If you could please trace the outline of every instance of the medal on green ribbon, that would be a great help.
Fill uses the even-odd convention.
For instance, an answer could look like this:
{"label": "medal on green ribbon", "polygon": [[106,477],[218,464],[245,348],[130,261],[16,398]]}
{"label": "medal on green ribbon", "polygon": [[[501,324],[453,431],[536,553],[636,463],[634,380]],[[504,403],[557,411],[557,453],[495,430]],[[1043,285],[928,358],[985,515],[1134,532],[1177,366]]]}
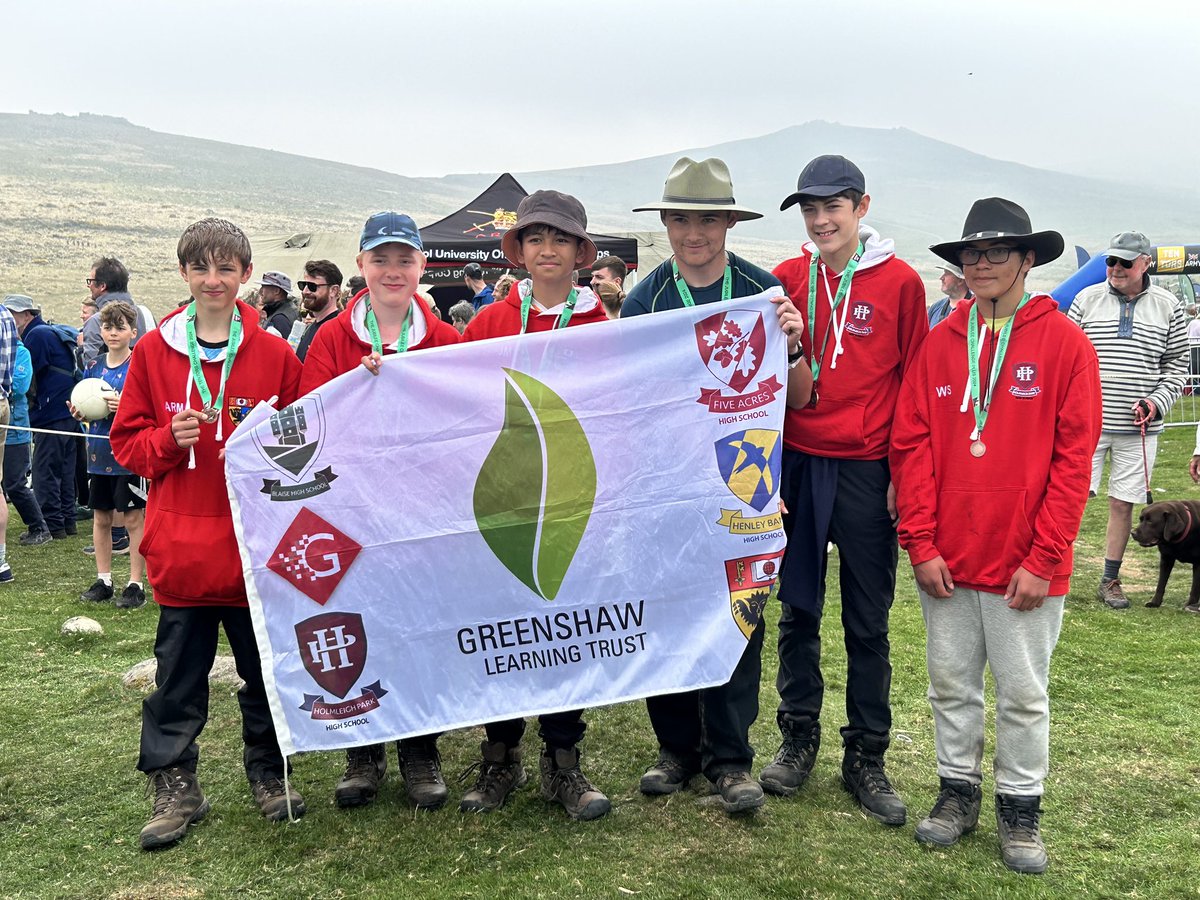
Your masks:
{"label": "medal on green ribbon", "polygon": [[977,321],[984,324],[982,313],[978,312],[978,301],[972,303],[967,330],[968,364],[971,399],[976,427],[971,431],[969,451],[974,458],[982,458],[988,450],[982,438],[989,413],[996,382],[1004,360],[1016,316],[1030,299],[1030,293],[1025,293],[1015,310],[1001,330],[996,346],[996,352],[991,366],[986,394],[981,401],[981,390],[979,360],[979,347],[982,329],[976,325]]}
{"label": "medal on green ribbon", "polygon": [[[383,353],[383,346],[377,319],[371,304],[370,294],[364,296],[364,321],[371,339],[372,351],[382,357]],[[397,354],[404,354],[408,348],[410,326],[413,318],[412,305],[416,300],[414,296],[411,300],[401,327],[401,332],[397,345]]]}
{"label": "medal on green ribbon", "polygon": [[224,401],[226,383],[241,342],[243,331],[240,315],[235,307],[231,321],[225,359],[219,384],[219,391],[214,404],[212,396],[203,372],[195,326],[196,303],[193,299],[185,311],[185,327],[186,343],[193,382],[200,396],[203,406],[201,412],[207,422],[213,423],[218,421]]}
{"label": "medal on green ribbon", "polygon": [[[672,256],[672,267],[675,286],[685,308],[693,308],[695,304],[689,287],[686,282],[681,276],[676,260]],[[732,298],[732,275],[731,266],[727,263],[723,272],[721,298],[723,302]]]}

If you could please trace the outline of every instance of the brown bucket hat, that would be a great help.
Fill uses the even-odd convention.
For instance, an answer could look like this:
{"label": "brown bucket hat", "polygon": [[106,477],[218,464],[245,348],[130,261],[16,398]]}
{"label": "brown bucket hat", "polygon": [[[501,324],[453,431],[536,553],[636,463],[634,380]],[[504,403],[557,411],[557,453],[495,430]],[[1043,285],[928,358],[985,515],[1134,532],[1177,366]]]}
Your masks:
{"label": "brown bucket hat", "polygon": [[584,249],[584,257],[578,268],[588,267],[597,257],[597,247],[586,231],[587,219],[583,205],[573,196],[553,190],[539,190],[525,197],[518,206],[516,223],[501,238],[501,249],[511,265],[518,266],[516,252],[518,245],[518,234],[522,228],[532,225],[546,225],[580,240]]}

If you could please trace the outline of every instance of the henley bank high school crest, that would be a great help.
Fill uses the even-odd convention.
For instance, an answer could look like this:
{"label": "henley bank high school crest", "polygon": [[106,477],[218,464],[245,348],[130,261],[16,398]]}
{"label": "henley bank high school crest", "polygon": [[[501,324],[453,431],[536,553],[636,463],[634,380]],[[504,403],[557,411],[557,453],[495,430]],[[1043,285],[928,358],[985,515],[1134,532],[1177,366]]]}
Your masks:
{"label": "henley bank high school crest", "polygon": [[766,344],[766,333],[761,313],[751,310],[733,309],[705,317],[693,325],[700,357],[711,374],[734,391],[734,395],[724,395],[720,389],[702,389],[698,402],[706,404],[711,412],[732,413],[752,409],[770,402],[782,387],[774,376],[758,384],[756,390],[743,394],[751,384],[761,368]]}
{"label": "henley bank high school crest", "polygon": [[730,491],[744,503],[761,512],[778,492],[781,472],[782,444],[780,431],[762,429],[749,429],[725,436],[714,443],[719,472]]}

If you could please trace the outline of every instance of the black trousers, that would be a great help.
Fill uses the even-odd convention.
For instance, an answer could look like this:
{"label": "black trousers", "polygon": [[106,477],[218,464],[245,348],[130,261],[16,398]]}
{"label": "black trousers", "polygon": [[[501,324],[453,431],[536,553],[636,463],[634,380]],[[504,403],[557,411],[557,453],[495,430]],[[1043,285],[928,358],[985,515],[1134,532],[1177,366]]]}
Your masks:
{"label": "black trousers", "polygon": [[[58,531],[75,524],[75,478],[76,454],[84,452],[80,446],[83,442],[81,438],[57,434],[37,434],[33,452],[33,488],[47,526],[52,531]],[[46,425],[45,427],[66,432],[79,432],[78,424],[70,418]]]}
{"label": "black trousers", "polygon": [[156,688],[144,701],[138,770],[148,773],[161,768],[179,766],[195,772],[199,754],[196,742],[208,719],[209,675],[217,649],[219,627],[224,626],[239,675],[246,683],[237,696],[242,715],[245,771],[250,782],[283,777],[284,763],[271,718],[263,680],[260,659],[249,612],[247,607],[209,606],[181,607],[160,606],[155,647],[157,666]]}
{"label": "black trousers", "polygon": [[[539,736],[550,749],[570,749],[576,746],[583,737],[587,727],[582,718],[583,710],[573,710],[539,716]],[[526,724],[523,718],[486,723],[485,728],[488,742],[499,742],[510,748],[518,747],[525,730]]]}
{"label": "black trousers", "polygon": [[729,682],[721,686],[647,698],[647,709],[660,747],[683,759],[687,765],[699,768],[713,782],[725,774],[737,771],[748,772],[753,764],[754,750],[749,741],[749,729],[758,716],[761,675],[761,657],[765,628],[764,622],[759,621]]}
{"label": "black trousers", "polygon": [[30,442],[21,444],[6,444],[4,448],[4,463],[3,492],[16,509],[22,520],[30,531],[46,530],[46,524],[39,505],[26,480],[30,464]]}
{"label": "black trousers", "polygon": [[[888,746],[891,723],[890,692],[891,674],[888,618],[894,598],[898,552],[896,533],[885,506],[890,474],[886,460],[864,461],[836,460],[836,483],[827,539],[839,548],[843,636],[847,653],[846,706],[847,725],[840,730],[845,746],[861,744],[879,753]],[[789,559],[785,558],[779,597],[783,602],[779,626],[777,687],[781,700],[777,716],[781,728],[808,729],[819,720],[825,686],[820,667],[820,632],[828,554],[822,546],[819,565],[820,601],[816,610],[788,604]],[[789,538],[789,556],[793,539],[800,547],[811,533],[813,510],[806,470],[814,458],[803,453],[784,450],[782,493],[789,512],[784,524]]]}

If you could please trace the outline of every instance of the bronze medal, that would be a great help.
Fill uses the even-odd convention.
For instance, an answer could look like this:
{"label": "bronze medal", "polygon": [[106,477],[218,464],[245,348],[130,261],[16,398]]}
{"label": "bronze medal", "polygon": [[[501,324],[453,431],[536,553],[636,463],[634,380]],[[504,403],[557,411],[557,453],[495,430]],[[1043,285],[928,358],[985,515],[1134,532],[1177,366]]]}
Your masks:
{"label": "bronze medal", "polygon": [[811,396],[806,408],[815,409],[817,406],[819,398],[815,385],[812,390]]}
{"label": "bronze medal", "polygon": [[209,406],[202,409],[201,412],[205,419],[209,423],[215,423],[219,417],[219,410],[215,407]]}
{"label": "bronze medal", "polygon": [[984,456],[987,449],[982,440],[974,440],[970,446],[970,452],[973,457],[980,458]]}

